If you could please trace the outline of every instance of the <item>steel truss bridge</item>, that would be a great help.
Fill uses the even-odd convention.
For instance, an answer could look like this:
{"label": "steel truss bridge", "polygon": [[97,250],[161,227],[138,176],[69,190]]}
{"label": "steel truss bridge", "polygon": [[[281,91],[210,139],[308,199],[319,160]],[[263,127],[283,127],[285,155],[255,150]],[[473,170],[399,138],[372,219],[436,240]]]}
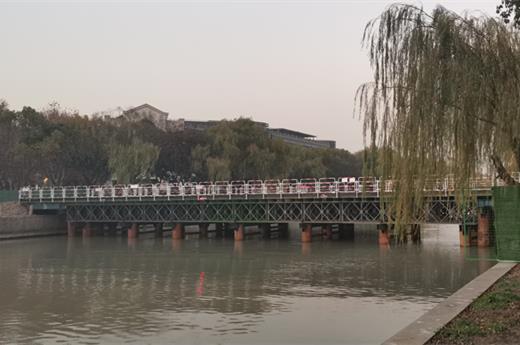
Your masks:
{"label": "steel truss bridge", "polygon": [[[74,186],[66,187],[29,187],[19,190],[19,199],[22,204],[32,205],[36,209],[48,209],[52,206],[66,210],[67,220],[71,222],[134,223],[237,223],[251,224],[296,222],[320,224],[341,223],[380,223],[389,221],[385,211],[385,197],[391,195],[393,188],[392,180],[383,182],[374,178],[321,178],[319,179],[248,181],[230,181],[187,183],[167,183],[144,185]],[[476,223],[477,205],[471,205],[461,212],[455,200],[453,178],[427,180],[425,188],[425,201],[422,209],[417,212],[414,223],[459,223],[463,222]],[[479,201],[491,199],[491,186],[496,184],[493,178],[483,177],[471,181],[471,191]]]}

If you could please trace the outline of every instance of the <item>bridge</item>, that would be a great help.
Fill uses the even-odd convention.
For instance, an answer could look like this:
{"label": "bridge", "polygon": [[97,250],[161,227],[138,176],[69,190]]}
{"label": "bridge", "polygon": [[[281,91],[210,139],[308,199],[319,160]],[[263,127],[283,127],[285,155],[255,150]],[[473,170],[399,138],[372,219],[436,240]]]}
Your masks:
{"label": "bridge", "polygon": [[[88,228],[97,225],[113,227],[129,224],[128,237],[137,237],[139,225],[152,224],[159,230],[165,224],[173,224],[173,238],[184,238],[184,225],[198,224],[202,232],[207,232],[209,224],[215,224],[217,234],[231,224],[235,229],[235,240],[244,239],[244,225],[260,225],[266,232],[271,224],[280,224],[279,228],[284,230],[289,222],[302,223],[302,241],[311,241],[313,225],[320,225],[325,237],[331,236],[333,226],[338,228],[340,235],[347,236],[355,223],[365,223],[380,224],[382,233],[388,233],[388,217],[385,213],[385,199],[392,196],[395,183],[368,177],[360,178],[319,178],[299,179],[168,183],[131,185],[28,187],[19,190],[20,203],[31,206],[35,210],[61,209],[65,211],[69,228],[82,224]],[[426,182],[424,191],[425,203],[412,222],[415,224],[428,223],[477,224],[479,220],[478,206],[488,205],[491,197],[491,188],[499,183],[493,177],[484,176],[470,180],[470,188],[477,202],[461,212],[455,200],[455,183],[452,177],[430,179]]]}

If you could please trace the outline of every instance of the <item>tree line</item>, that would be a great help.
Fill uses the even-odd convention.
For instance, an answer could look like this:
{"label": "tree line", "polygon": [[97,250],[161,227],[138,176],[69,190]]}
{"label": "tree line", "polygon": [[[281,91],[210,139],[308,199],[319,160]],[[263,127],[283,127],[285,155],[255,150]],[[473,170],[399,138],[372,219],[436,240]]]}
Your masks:
{"label": "tree line", "polygon": [[148,121],[132,122],[114,119],[108,120],[97,117],[89,117],[65,111],[55,106],[40,112],[28,106],[19,111],[10,110],[6,102],[0,102],[0,189],[15,189],[28,185],[92,185],[110,183],[124,183],[151,182],[159,180],[175,181],[184,180],[237,180],[321,177],[359,176],[362,172],[363,158],[361,153],[353,154],[345,150],[335,149],[313,149],[288,144],[278,139],[271,139],[265,130],[249,119],[241,118],[231,121],[223,120],[216,126],[206,131],[187,130],[174,132],[161,130]]}

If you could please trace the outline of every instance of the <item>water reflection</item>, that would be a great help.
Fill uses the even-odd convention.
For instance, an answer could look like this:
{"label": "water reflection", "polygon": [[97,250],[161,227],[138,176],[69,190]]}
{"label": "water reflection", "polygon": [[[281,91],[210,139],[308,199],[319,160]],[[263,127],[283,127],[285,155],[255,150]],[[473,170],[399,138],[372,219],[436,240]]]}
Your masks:
{"label": "water reflection", "polygon": [[[276,343],[351,342],[377,343],[489,267],[491,262],[465,261],[457,245],[443,244],[381,248],[372,240],[361,239],[354,242],[317,242],[303,245],[299,242],[250,240],[238,243],[224,240],[201,240],[173,241],[169,239],[140,238],[131,242],[124,238],[105,237],[85,239],[52,238],[0,243],[0,343],[55,343],[60,341],[78,343],[136,342],[159,343],[264,343],[271,339]],[[370,330],[357,324],[365,318],[369,322],[386,324],[377,331]],[[388,321],[389,312],[399,314],[399,319]]]}

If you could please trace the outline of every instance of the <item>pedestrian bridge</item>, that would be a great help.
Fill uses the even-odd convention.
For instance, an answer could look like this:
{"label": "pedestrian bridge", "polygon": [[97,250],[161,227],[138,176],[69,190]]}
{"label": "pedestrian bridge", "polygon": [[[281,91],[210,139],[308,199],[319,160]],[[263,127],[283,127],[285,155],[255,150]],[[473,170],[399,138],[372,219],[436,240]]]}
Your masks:
{"label": "pedestrian bridge", "polygon": [[[128,185],[28,187],[19,190],[20,203],[33,206],[35,210],[42,209],[60,208],[66,210],[68,221],[76,222],[189,223],[283,223],[290,222],[313,223],[380,223],[386,221],[384,200],[393,194],[395,182],[367,177],[349,178],[315,178],[299,179],[201,182],[188,182]],[[463,217],[475,223],[476,212],[474,207],[469,207],[462,214],[455,202],[455,180],[451,177],[430,179],[426,181],[424,192],[426,200],[423,211],[418,212],[414,223],[460,223]],[[493,177],[484,176],[470,180],[470,191],[483,203],[491,197],[491,188],[498,183]]]}

